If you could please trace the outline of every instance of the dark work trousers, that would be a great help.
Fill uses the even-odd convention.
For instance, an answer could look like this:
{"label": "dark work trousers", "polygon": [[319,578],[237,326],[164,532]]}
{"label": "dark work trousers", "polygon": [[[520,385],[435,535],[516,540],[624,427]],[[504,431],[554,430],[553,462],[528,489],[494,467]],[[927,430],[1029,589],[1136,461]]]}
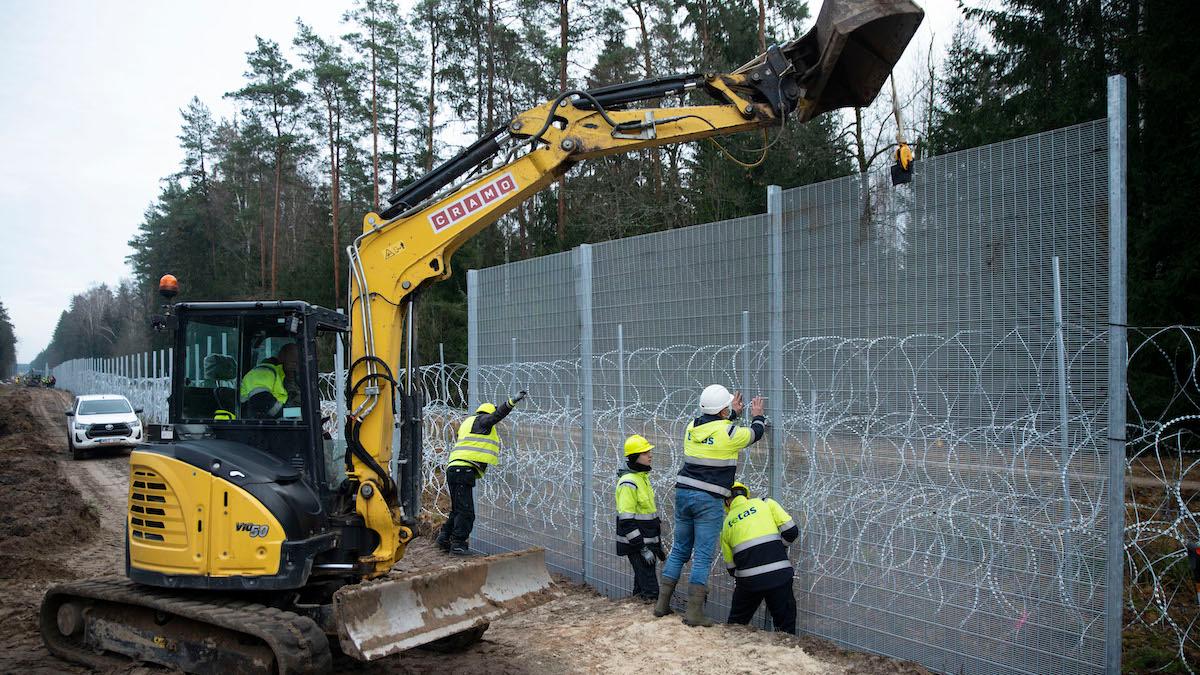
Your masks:
{"label": "dark work trousers", "polygon": [[659,586],[656,574],[656,565],[652,562],[647,562],[639,552],[626,555],[633,569],[634,582],[633,595],[651,599],[657,599],[659,592]]}
{"label": "dark work trousers", "polygon": [[447,483],[451,501],[451,512],[442,529],[442,537],[448,538],[452,542],[468,543],[475,519],[475,506],[473,490],[476,483],[477,474],[474,468],[463,466],[451,466],[446,469]]}
{"label": "dark work trousers", "polygon": [[736,584],[732,598],[728,624],[748,624],[757,610],[761,602],[765,601],[776,631],[795,634],[796,618],[797,609],[791,582],[761,591],[747,590],[743,584]]}

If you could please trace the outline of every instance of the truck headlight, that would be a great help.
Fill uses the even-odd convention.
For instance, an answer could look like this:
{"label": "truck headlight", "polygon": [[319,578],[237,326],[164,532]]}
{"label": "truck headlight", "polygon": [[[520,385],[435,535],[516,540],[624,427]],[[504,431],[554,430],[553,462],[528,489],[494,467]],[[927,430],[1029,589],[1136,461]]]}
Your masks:
{"label": "truck headlight", "polygon": [[87,424],[74,423],[73,426],[74,431],[80,432],[84,432],[87,428]]}
{"label": "truck headlight", "polygon": [[140,420],[134,420],[131,424],[131,428],[134,429],[138,429],[142,426]]}

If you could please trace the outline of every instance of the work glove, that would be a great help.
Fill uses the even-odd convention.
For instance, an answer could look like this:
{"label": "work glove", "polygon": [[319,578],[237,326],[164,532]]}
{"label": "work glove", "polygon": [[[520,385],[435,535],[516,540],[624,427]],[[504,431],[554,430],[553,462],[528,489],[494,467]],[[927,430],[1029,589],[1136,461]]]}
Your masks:
{"label": "work glove", "polygon": [[661,561],[665,561],[667,557],[661,544],[662,543],[655,543],[648,546],[649,550]]}
{"label": "work glove", "polygon": [[526,398],[527,394],[526,390],[521,390],[518,395],[510,400],[510,404],[514,406],[522,400]]}
{"label": "work glove", "polygon": [[645,562],[648,564],[653,565],[655,560],[655,557],[649,547],[645,547],[640,550],[640,554]]}

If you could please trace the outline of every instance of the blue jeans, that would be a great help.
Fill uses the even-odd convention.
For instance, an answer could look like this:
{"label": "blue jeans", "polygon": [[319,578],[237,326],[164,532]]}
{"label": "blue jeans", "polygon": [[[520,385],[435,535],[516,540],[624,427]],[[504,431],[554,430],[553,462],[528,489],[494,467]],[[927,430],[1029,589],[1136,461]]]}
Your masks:
{"label": "blue jeans", "polygon": [[663,577],[677,581],[681,577],[683,565],[695,554],[689,576],[689,583],[706,585],[711,566],[716,554],[716,549],[724,517],[724,505],[722,499],[697,490],[677,488],[675,492],[675,515],[672,547],[662,570]]}

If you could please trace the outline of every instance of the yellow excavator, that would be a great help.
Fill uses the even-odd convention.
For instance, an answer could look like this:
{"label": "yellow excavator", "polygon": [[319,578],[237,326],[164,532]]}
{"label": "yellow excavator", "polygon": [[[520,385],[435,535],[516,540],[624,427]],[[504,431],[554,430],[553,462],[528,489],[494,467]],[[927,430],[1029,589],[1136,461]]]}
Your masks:
{"label": "yellow excavator", "polygon": [[[351,281],[348,316],[299,301],[175,302],[174,277],[165,277],[161,290],[168,301],[155,326],[175,336],[168,422],[157,429],[157,437],[130,453],[125,575],[60,584],[47,590],[39,614],[45,646],[56,656],[100,668],[144,660],[195,673],[246,672],[291,674],[332,670],[331,645],[355,660],[372,660],[420,645],[458,649],[479,639],[492,619],[542,603],[554,595],[541,549],[468,559],[430,570],[393,572],[413,536],[422,492],[422,404],[416,383],[415,306],[421,288],[450,276],[450,257],[463,243],[584,159],[783,125],[790,115],[803,122],[834,109],[871,104],[919,25],[924,12],[909,0],[826,0],[814,27],[803,38],[768,51],[731,73],[670,76],[583,91],[569,91],[512,119],[390,198],[386,209],[365,215],[362,234],[348,247]],[[344,446],[322,434],[317,365],[319,349],[347,333],[350,341]],[[710,104],[638,108],[637,103],[685,94],[700,89],[715,100]],[[287,391],[262,397],[282,380]]]}

